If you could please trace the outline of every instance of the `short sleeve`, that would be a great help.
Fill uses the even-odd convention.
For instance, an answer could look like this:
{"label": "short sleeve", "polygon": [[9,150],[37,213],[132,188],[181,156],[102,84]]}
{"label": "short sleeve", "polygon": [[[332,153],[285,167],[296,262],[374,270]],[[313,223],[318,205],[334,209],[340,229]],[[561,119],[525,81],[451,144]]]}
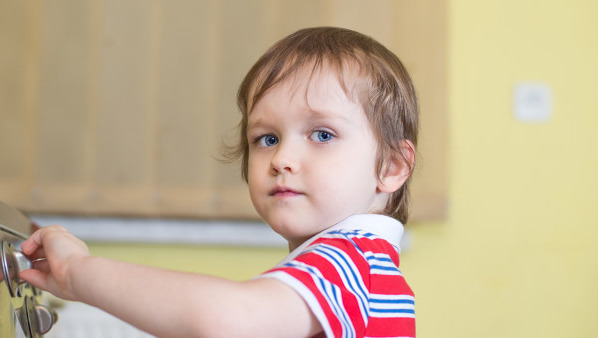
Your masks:
{"label": "short sleeve", "polygon": [[291,287],[301,295],[323,327],[325,334],[329,337],[359,337],[364,335],[369,316],[369,293],[368,289],[369,281],[369,265],[363,254],[357,246],[342,233],[334,233],[315,242],[304,252],[290,262],[282,266],[266,272],[262,277],[275,278],[280,280]]}

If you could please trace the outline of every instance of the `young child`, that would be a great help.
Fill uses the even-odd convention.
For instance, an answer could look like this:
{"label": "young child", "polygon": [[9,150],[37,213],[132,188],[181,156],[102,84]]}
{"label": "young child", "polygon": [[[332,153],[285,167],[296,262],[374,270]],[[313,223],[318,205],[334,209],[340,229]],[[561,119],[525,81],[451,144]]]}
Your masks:
{"label": "young child", "polygon": [[221,336],[226,337],[264,336],[277,337],[322,335],[340,337],[415,337],[414,296],[399,269],[399,242],[408,214],[408,183],[414,164],[418,111],[414,90],[410,78],[397,57],[376,41],[359,33],[341,28],[321,27],[301,30],[281,40],[267,51],[250,70],[239,88],[238,103],[241,111],[240,142],[232,154],[242,158],[242,174],[248,184],[252,203],[265,222],[288,241],[291,254],[273,269],[249,281],[235,282],[215,277],[164,270],[91,256],[85,244],[58,226],[46,227],[36,232],[20,246],[23,252],[37,261],[34,269],[24,271],[21,278],[64,299],[81,301],[100,308],[154,335],[169,337]]}

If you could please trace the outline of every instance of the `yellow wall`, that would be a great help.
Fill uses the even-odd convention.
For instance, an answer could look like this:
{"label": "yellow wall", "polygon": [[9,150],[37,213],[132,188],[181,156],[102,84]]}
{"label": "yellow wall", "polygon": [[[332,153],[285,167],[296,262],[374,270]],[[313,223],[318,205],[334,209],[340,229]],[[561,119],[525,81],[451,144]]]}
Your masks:
{"label": "yellow wall", "polygon": [[[449,60],[450,138],[450,215],[447,222],[414,226],[414,248],[405,258],[405,270],[418,295],[419,332],[424,337],[595,337],[598,331],[598,250],[595,245],[598,235],[598,221],[595,214],[598,204],[598,94],[598,1],[544,1],[518,0],[496,1],[456,0],[450,2]],[[512,112],[512,92],[514,84],[526,80],[543,81],[552,88],[554,96],[554,117],[546,124],[525,124],[515,121]]]}
{"label": "yellow wall", "polygon": [[[403,270],[417,294],[418,337],[593,337],[598,331],[598,221],[595,212],[598,206],[598,2],[590,0],[555,1],[510,0],[498,1],[454,0],[449,3],[449,29],[450,169],[450,209],[447,221],[431,224],[412,224],[412,248],[402,256]],[[92,252],[145,263],[219,274],[236,279],[247,278],[275,263],[284,254],[284,250],[137,246],[129,248],[97,244],[92,246]],[[543,81],[553,89],[554,109],[552,120],[544,124],[525,124],[515,121],[512,112],[512,92],[514,84],[526,80]],[[221,257],[220,264],[208,263],[216,257]]]}

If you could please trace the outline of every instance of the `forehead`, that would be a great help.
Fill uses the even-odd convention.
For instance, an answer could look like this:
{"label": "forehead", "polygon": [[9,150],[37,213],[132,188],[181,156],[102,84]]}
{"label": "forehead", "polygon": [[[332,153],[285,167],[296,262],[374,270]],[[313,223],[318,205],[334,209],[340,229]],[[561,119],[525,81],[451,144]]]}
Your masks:
{"label": "forehead", "polygon": [[275,74],[264,69],[255,81],[247,102],[253,102],[253,106],[247,107],[249,114],[263,97],[275,90],[285,89],[293,97],[298,95],[302,96],[309,107],[316,97],[327,96],[332,99],[348,101],[358,104],[364,102],[366,90],[370,81],[363,73],[358,63],[354,61],[339,60],[335,62],[329,60],[319,61],[315,60],[306,63],[299,67],[295,67],[291,61]]}

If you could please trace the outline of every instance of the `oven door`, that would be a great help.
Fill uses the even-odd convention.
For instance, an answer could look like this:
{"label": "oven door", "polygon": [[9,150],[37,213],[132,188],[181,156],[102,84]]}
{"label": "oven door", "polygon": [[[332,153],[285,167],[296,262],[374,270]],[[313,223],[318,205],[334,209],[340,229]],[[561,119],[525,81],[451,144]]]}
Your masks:
{"label": "oven door", "polygon": [[0,314],[0,337],[39,337],[48,332],[57,319],[56,313],[52,309],[40,304],[41,298],[41,292],[19,278],[19,272],[31,267],[31,261],[20,252],[20,243],[27,238],[27,234],[31,232],[32,225],[28,218],[21,213],[0,201]]}

